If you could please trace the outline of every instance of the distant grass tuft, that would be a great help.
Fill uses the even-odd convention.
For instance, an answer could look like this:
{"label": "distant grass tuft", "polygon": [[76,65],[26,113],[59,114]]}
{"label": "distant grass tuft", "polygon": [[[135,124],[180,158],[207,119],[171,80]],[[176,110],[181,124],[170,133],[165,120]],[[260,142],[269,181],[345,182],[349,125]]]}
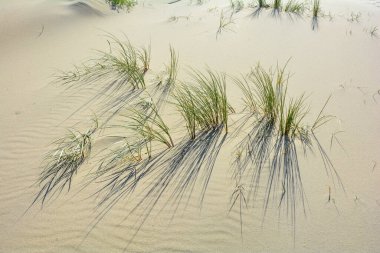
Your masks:
{"label": "distant grass tuft", "polygon": [[136,4],[137,6],[137,0],[106,0],[107,2],[112,8],[113,9],[119,10],[120,9],[127,9],[125,10],[130,11]]}
{"label": "distant grass tuft", "polygon": [[294,0],[289,0],[285,6],[284,11],[288,13],[293,13],[299,15],[304,14],[302,13],[306,10],[305,9],[304,3],[301,3]]}

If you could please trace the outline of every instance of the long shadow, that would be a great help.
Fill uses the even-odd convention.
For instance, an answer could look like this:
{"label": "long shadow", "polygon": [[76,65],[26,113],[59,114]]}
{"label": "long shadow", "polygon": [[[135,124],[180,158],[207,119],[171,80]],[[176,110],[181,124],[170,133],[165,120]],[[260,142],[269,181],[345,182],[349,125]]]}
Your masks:
{"label": "long shadow", "polygon": [[250,15],[251,18],[258,18],[263,10],[266,9],[270,8],[268,7],[256,7],[255,9]]}
{"label": "long shadow", "polygon": [[311,26],[313,31],[318,30],[319,28],[319,21],[318,17],[313,17],[311,21]]}
{"label": "long shadow", "polygon": [[[100,112],[96,114],[101,117],[105,117],[103,125],[107,123],[112,118],[127,104],[131,102],[138,97],[144,90],[142,87],[138,88],[133,85],[135,83],[136,79],[130,76],[126,73],[118,73],[111,69],[102,68],[95,65],[79,78],[68,83],[64,93],[72,92],[75,94],[78,92],[88,92],[87,89],[95,89],[95,94],[90,95],[90,97],[64,120],[65,121],[83,109],[93,105],[96,105],[100,106]],[[139,78],[137,81],[141,81],[145,86],[145,81]]]}
{"label": "long shadow", "polygon": [[[223,125],[216,128],[202,132],[193,140],[185,140],[174,147],[158,154],[147,160],[140,163],[130,163],[125,166],[115,170],[111,169],[106,173],[97,174],[96,181],[106,184],[94,194],[101,197],[98,206],[99,213],[90,226],[89,234],[95,227],[116,204],[124,198],[129,197],[139,200],[133,205],[123,221],[135,214],[139,215],[133,225],[134,231],[129,243],[133,240],[153,211],[163,212],[161,211],[171,212],[171,220],[174,218],[180,206],[185,210],[192,196],[197,192],[199,192],[198,198],[200,207],[202,206],[213,171],[215,162],[222,146],[226,139],[227,135],[223,133]],[[132,194],[140,184],[138,194],[132,195]]]}

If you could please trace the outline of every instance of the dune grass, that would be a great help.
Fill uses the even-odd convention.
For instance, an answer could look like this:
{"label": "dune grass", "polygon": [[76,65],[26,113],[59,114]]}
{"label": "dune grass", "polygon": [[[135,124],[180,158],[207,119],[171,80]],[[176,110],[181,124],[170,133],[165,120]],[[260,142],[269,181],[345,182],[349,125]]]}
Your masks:
{"label": "dune grass", "polygon": [[230,6],[233,11],[233,12],[237,13],[241,11],[244,7],[244,2],[241,0],[230,0]]}
{"label": "dune grass", "polygon": [[56,81],[65,85],[72,87],[78,83],[83,84],[87,83],[90,84],[97,81],[103,80],[112,83],[115,89],[117,90],[123,87],[129,86],[135,89],[145,89],[146,86],[144,76],[150,67],[151,55],[151,46],[138,48],[134,46],[128,41],[123,41],[112,35],[107,35],[109,46],[109,51],[98,51],[100,57],[98,57],[78,66],[74,66],[74,69],[69,71],[61,71],[56,77]]}
{"label": "dune grass", "polygon": [[273,0],[272,8],[276,11],[279,12],[281,11],[283,7],[282,0]]}
{"label": "dune grass", "polygon": [[110,38],[114,47],[110,49],[110,52],[101,52],[100,65],[106,71],[116,73],[120,79],[132,85],[133,88],[145,88],[145,84],[144,75],[149,68],[150,59],[150,45],[148,49],[144,48],[140,49],[133,46],[129,41],[123,42],[114,36],[110,36]]}
{"label": "dune grass", "polygon": [[106,0],[107,2],[112,8],[117,10],[122,9],[127,9],[125,10],[130,11],[136,4],[137,6],[137,0]]}
{"label": "dune grass", "polygon": [[321,13],[320,0],[313,0],[312,7],[312,17],[316,19],[321,15]]}
{"label": "dune grass", "polygon": [[204,73],[196,70],[192,70],[191,74],[190,74],[193,80],[193,86],[189,85],[182,85],[177,88],[174,93],[175,103],[178,109],[185,120],[188,131],[191,139],[195,138],[197,130],[205,130],[214,129],[222,125],[225,127],[226,132],[228,132],[228,112],[232,109],[227,100],[226,87],[226,78],[224,74],[221,74],[208,70]]}
{"label": "dune grass", "polygon": [[260,8],[268,8],[271,6],[265,1],[267,0],[256,0],[257,4],[257,7]]}
{"label": "dune grass", "polygon": [[91,136],[95,133],[98,128],[98,124],[95,120],[95,126],[84,133],[73,131],[69,131],[67,135],[54,142],[55,148],[46,154],[43,164],[43,169],[37,182],[37,184],[41,187],[33,202],[33,204],[40,200],[43,206],[45,200],[55,195],[60,193],[66,188],[70,190],[72,179],[80,167],[90,155],[92,148],[92,140]]}
{"label": "dune grass", "polygon": [[289,0],[286,4],[284,10],[285,12],[290,13],[296,14],[299,15],[303,14],[305,7],[304,3],[298,2],[294,0]]}
{"label": "dune grass", "polygon": [[330,160],[315,134],[315,130],[322,126],[331,120],[332,116],[322,113],[331,97],[326,102],[315,120],[311,123],[306,121],[309,111],[305,96],[293,97],[289,96],[287,87],[290,76],[286,71],[286,66],[267,70],[258,65],[247,75],[240,78],[232,78],[243,93],[245,107],[254,118],[248,134],[238,146],[240,165],[239,171],[244,171],[243,177],[251,180],[248,184],[251,188],[248,193],[256,201],[260,183],[263,179],[264,170],[266,170],[266,182],[264,194],[264,214],[271,201],[278,201],[276,205],[284,208],[294,224],[296,207],[300,204],[304,207],[304,194],[299,160],[300,148],[305,152],[301,153],[306,155],[306,150],[310,150],[314,153],[313,149],[317,149],[328,173],[341,182]]}
{"label": "dune grass", "polygon": [[146,148],[147,153],[150,159],[151,153],[152,142],[156,142],[164,144],[168,149],[174,146],[173,140],[170,134],[169,128],[160,115],[156,106],[153,102],[143,107],[133,107],[129,108],[124,116],[125,124],[120,126],[126,129],[131,139],[136,141],[129,141],[129,149],[133,150],[132,154],[133,153],[140,153],[142,148]]}
{"label": "dune grass", "polygon": [[167,85],[171,86],[175,85],[175,84],[177,77],[179,66],[178,62],[179,60],[179,54],[175,52],[174,48],[170,46],[170,64],[166,67],[166,71],[168,76],[166,83]]}

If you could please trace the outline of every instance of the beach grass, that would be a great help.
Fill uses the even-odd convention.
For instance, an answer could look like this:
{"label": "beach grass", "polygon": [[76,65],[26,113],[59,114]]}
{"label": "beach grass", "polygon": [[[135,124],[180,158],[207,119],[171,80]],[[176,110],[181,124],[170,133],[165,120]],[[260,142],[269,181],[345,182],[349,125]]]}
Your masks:
{"label": "beach grass", "polygon": [[137,0],[106,0],[107,2],[112,8],[117,10],[122,9],[127,9],[125,10],[130,11],[136,4],[137,6]]}
{"label": "beach grass", "polygon": [[167,85],[172,86],[174,85],[176,81],[179,68],[179,63],[178,65],[179,59],[179,54],[175,52],[174,48],[171,45],[170,48],[170,64],[166,67],[166,71],[168,75],[168,77],[166,83]]}
{"label": "beach grass", "polygon": [[174,93],[175,103],[178,109],[185,120],[188,131],[191,139],[195,138],[197,130],[207,130],[214,129],[222,125],[223,125],[227,133],[228,131],[228,113],[232,107],[228,104],[226,90],[226,76],[209,70],[205,72],[201,72],[197,70],[192,70],[190,74],[193,81],[193,85],[182,85],[177,88]]}
{"label": "beach grass", "polygon": [[71,187],[71,183],[74,176],[80,167],[90,155],[92,148],[92,135],[97,131],[98,127],[97,121],[95,121],[95,126],[84,133],[76,131],[69,131],[67,135],[59,139],[53,143],[56,147],[46,154],[43,164],[43,169],[37,182],[40,187],[40,190],[34,199],[33,204],[40,200],[43,205],[46,200],[62,192],[66,187],[69,192]]}
{"label": "beach grass", "polygon": [[230,0],[230,4],[231,8],[233,11],[234,12],[236,13],[240,11],[244,8],[244,2],[241,0]]}
{"label": "beach grass", "polygon": [[316,19],[321,15],[321,13],[320,0],[313,0],[312,7],[312,17]]}
{"label": "beach grass", "polygon": [[303,14],[305,7],[304,3],[298,2],[294,0],[289,0],[286,4],[284,10],[285,12],[290,13],[296,14],[299,15]]}
{"label": "beach grass", "polygon": [[257,2],[257,7],[260,8],[268,8],[271,6],[265,1],[267,0],[256,0]]}
{"label": "beach grass", "polygon": [[283,7],[282,0],[273,0],[272,8],[277,12],[280,12],[281,11]]}

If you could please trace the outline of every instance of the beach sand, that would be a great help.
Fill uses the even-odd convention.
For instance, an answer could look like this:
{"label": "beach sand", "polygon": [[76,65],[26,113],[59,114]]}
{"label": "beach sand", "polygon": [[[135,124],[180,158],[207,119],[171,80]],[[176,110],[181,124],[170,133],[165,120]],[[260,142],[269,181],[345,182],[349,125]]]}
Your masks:
{"label": "beach sand", "polygon": [[[378,236],[380,232],[380,38],[370,34],[370,30],[380,24],[380,1],[366,1],[322,0],[321,5],[326,16],[319,18],[318,29],[312,29],[312,18],[306,14],[300,17],[283,14],[274,18],[268,10],[263,10],[258,17],[251,17],[253,9],[247,7],[232,16],[233,23],[216,35],[221,13],[231,13],[229,1],[207,1],[201,5],[185,0],[172,4],[162,1],[142,1],[130,11],[113,11],[102,1],[37,0],[21,1],[2,1],[0,5],[0,205],[0,252],[266,252],[380,252]],[[44,204],[38,203],[29,208],[40,188],[35,184],[41,172],[44,155],[53,147],[51,143],[65,134],[69,127],[84,131],[91,126],[91,119],[104,104],[94,98],[101,90],[101,81],[74,90],[53,82],[54,76],[61,70],[71,70],[74,66],[95,58],[99,50],[108,51],[107,33],[123,40],[127,37],[134,46],[151,46],[152,60],[146,79],[147,85],[154,85],[154,77],[164,70],[169,61],[171,45],[179,55],[179,82],[189,81],[188,71],[192,68],[203,70],[207,68],[234,76],[247,73],[259,63],[265,68],[287,65],[287,69],[291,74],[288,91],[291,96],[305,95],[310,106],[308,120],[314,120],[330,95],[332,96],[324,111],[335,117],[318,131],[319,138],[341,179],[344,190],[328,175],[317,151],[306,156],[299,155],[305,199],[305,210],[299,205],[296,210],[296,223],[274,205],[269,205],[264,219],[262,205],[230,208],[230,198],[235,186],[232,167],[238,144],[245,132],[233,135],[243,107],[242,95],[234,82],[227,77],[227,95],[236,112],[231,114],[229,134],[221,142],[217,155],[202,203],[200,189],[196,188],[179,203],[166,202],[171,192],[165,192],[149,214],[151,202],[131,212],[134,206],[144,199],[143,190],[154,182],[147,181],[136,189],[133,195],[123,197],[103,216],[104,206],[99,206],[99,197],[95,194],[102,184],[96,182],[84,188],[88,174],[99,166],[102,151],[112,143],[111,135],[120,134],[120,129],[108,128],[96,133],[92,154],[74,177],[69,192],[65,189],[60,195]],[[161,115],[169,124],[177,145],[188,134],[179,114],[169,100]],[[110,121],[108,127],[119,123],[116,117]],[[174,16],[179,18],[174,23],[168,20]],[[359,13],[359,20],[350,20]],[[159,169],[156,178],[161,175]]]}

